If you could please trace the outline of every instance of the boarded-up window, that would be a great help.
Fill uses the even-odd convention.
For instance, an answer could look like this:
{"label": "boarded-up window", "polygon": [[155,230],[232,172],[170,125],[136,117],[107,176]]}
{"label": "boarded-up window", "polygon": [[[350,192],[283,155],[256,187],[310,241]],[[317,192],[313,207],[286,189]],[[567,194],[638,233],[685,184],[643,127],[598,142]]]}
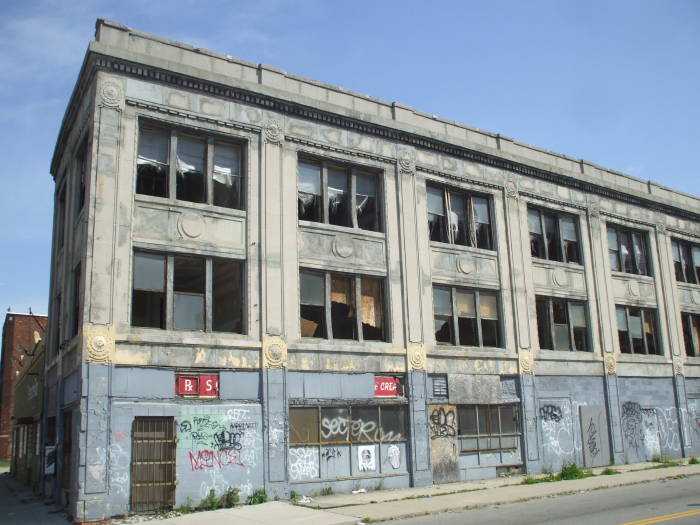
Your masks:
{"label": "boarded-up window", "polygon": [[131,512],[137,512],[150,511],[163,508],[172,508],[175,502],[176,470],[176,445],[174,417],[136,417],[133,422],[132,433],[131,482]]}

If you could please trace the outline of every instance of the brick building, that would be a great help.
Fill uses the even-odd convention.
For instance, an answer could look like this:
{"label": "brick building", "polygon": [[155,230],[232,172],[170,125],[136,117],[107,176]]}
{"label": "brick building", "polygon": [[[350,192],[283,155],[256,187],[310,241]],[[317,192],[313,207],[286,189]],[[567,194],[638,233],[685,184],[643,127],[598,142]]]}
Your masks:
{"label": "brick building", "polygon": [[284,499],[291,492],[409,486],[560,468],[567,461],[589,466],[700,453],[700,201],[694,196],[391,103],[99,20],[61,127],[51,169],[56,184],[49,337],[46,352],[46,423],[55,428],[56,468],[49,489],[80,521],[180,504],[237,486],[244,497],[257,488]]}
{"label": "brick building", "polygon": [[43,337],[47,322],[47,317],[28,314],[23,314],[7,312],[3,326],[2,345],[2,352],[0,362],[0,461],[11,461],[12,455],[13,423],[12,418],[15,399],[15,389],[16,381],[22,369],[30,361],[37,344]]}

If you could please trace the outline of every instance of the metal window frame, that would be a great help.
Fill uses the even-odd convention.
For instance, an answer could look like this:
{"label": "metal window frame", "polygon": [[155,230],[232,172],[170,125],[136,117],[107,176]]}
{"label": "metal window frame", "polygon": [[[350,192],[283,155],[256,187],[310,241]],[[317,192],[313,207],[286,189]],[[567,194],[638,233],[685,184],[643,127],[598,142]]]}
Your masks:
{"label": "metal window frame", "polygon": [[[684,336],[684,341],[687,357],[700,357],[700,343],[695,344],[692,336],[693,332],[693,323],[695,320],[700,326],[700,314],[689,312],[681,312],[681,317]],[[690,346],[686,344],[690,342]]]}
{"label": "metal window frame", "polygon": [[[488,452],[500,450],[513,450],[518,448],[517,444],[511,447],[502,447],[502,438],[507,437],[513,437],[520,438],[522,434],[519,409],[517,403],[503,403],[498,405],[478,404],[465,404],[457,405],[457,426],[458,432],[456,436],[460,453],[483,452]],[[466,407],[473,407],[476,424],[476,434],[459,434],[459,416],[460,410]],[[481,434],[479,428],[479,407],[485,407],[490,430],[492,422],[490,408],[497,406],[498,410],[497,433],[491,432],[487,434]],[[502,411],[503,407],[514,407],[514,413],[516,417],[516,432],[502,432]],[[482,448],[479,446],[482,438],[487,439],[498,438],[499,447],[492,447]],[[462,449],[461,444],[461,438],[470,439],[477,439],[477,448],[473,449]]]}
{"label": "metal window frame", "polygon": [[[684,240],[673,238],[672,241],[672,258],[675,254],[673,253],[674,244],[678,249],[679,261],[681,268],[682,280],[679,280],[677,274],[675,277],[677,282],[682,282],[690,284],[700,284],[700,275],[693,261],[693,248],[700,248],[700,246]],[[694,282],[688,280],[688,264],[695,280]],[[684,254],[685,252],[686,259],[684,260]],[[674,258],[674,266],[676,262]],[[685,261],[689,262],[686,265]]]}
{"label": "metal window frame", "polygon": [[[541,236],[545,257],[543,259],[573,264],[582,265],[581,242],[581,236],[578,216],[538,207],[534,206],[527,206],[527,212],[531,210],[537,212],[540,225],[541,233],[536,235]],[[566,243],[561,233],[562,229],[561,222],[563,218],[569,218],[574,220],[574,224],[576,237],[576,249],[579,261],[571,261],[567,260],[566,249]],[[549,215],[555,217],[556,229],[555,234],[557,243],[561,254],[561,259],[552,258],[549,253],[549,247],[546,238],[545,220],[544,222],[545,215]],[[530,236],[535,233],[529,231]],[[539,258],[533,254],[532,257]]]}
{"label": "metal window frame", "polygon": [[[608,231],[614,231],[616,238],[618,250],[611,250],[608,246],[608,254],[614,253],[618,264],[618,270],[612,270],[635,275],[643,275],[653,277],[650,256],[648,238],[648,232],[629,228],[616,224],[610,223],[606,223],[606,236]],[[626,272],[622,264],[621,251],[621,243],[620,241],[621,235],[625,233],[629,235],[630,241],[630,253],[633,265],[633,272]],[[640,271],[640,262],[634,246],[634,240],[636,235],[640,239],[643,253],[644,261],[647,270],[646,274]]]}
{"label": "metal window frame", "polygon": [[[556,342],[553,317],[553,302],[556,300],[563,301],[566,306],[567,322],[569,333],[570,343],[570,347],[569,351],[588,352],[592,351],[592,346],[590,343],[590,318],[587,306],[587,301],[582,301],[556,297],[542,296],[536,296],[536,305],[538,299],[546,301],[547,305],[547,323],[549,328],[550,336],[552,343],[552,347],[556,347]],[[586,343],[587,349],[580,349],[576,348],[574,333],[574,326],[572,321],[571,310],[572,304],[583,306],[586,325]],[[548,348],[541,346],[540,340],[540,348],[545,350],[568,351],[555,348]]]}
{"label": "metal window frame", "polygon": [[[493,232],[493,212],[492,199],[490,195],[481,194],[454,188],[445,185],[428,182],[426,185],[426,194],[428,187],[440,190],[442,194],[442,198],[444,214],[444,227],[445,231],[442,232],[446,240],[445,243],[460,246],[464,246],[491,251],[496,251],[493,247],[495,244]],[[451,211],[450,196],[454,194],[459,195],[464,198],[466,217],[467,230],[466,235],[468,244],[464,245],[455,242],[454,234],[450,225],[449,219]],[[472,216],[469,211],[473,205],[472,198],[482,198],[486,200],[488,208],[489,223],[482,223],[476,221],[476,215]],[[472,238],[476,239],[477,231],[476,229],[478,224],[488,224],[491,249],[476,247],[476,240],[472,243]],[[435,215],[435,214],[428,212],[428,215]],[[433,242],[441,242],[439,241],[430,241]]]}
{"label": "metal window frame", "polygon": [[[616,319],[617,317],[617,308],[623,308],[625,312],[627,327],[627,339],[630,350],[630,355],[664,355],[663,350],[659,336],[658,317],[657,319],[656,309],[646,308],[636,306],[624,305],[616,305]],[[629,311],[632,308],[640,310],[642,327],[642,339],[644,352],[640,354],[634,351],[634,347],[630,327],[630,316]],[[645,321],[647,315],[651,315],[653,334],[656,349],[656,353],[650,353],[648,347],[645,329]],[[618,341],[620,332],[618,325]]]}
{"label": "metal window frame", "polygon": [[[483,289],[475,288],[468,288],[446,285],[433,285],[433,289],[438,288],[448,289],[450,292],[451,316],[449,316],[452,329],[452,339],[450,344],[457,346],[468,346],[472,348],[503,348],[503,327],[500,294],[498,290]],[[460,343],[456,296],[456,291],[470,292],[474,292],[478,343],[476,346],[470,345],[463,345]],[[497,321],[498,325],[498,329],[497,333],[499,346],[492,347],[488,347],[483,344],[483,339],[482,320],[480,308],[480,292],[493,293],[496,298],[496,307],[498,315]],[[435,315],[433,310],[433,319],[449,317],[443,314]],[[445,345],[449,343],[436,343],[441,345]]]}

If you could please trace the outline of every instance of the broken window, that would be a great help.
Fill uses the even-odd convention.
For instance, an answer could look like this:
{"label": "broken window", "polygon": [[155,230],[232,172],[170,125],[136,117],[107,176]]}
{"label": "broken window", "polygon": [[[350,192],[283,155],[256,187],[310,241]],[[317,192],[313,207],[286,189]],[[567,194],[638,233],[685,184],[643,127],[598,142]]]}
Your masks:
{"label": "broken window", "polygon": [[646,233],[631,230],[618,226],[607,224],[608,251],[611,270],[642,275],[650,275],[648,263],[648,255]]}
{"label": "broken window", "polygon": [[205,326],[205,272],[205,261],[202,257],[174,256],[174,277],[173,281],[174,301],[174,307],[173,320],[175,329],[204,330]]}
{"label": "broken window", "polygon": [[656,333],[656,310],[625,306],[616,306],[616,312],[618,331],[618,337],[621,353],[652,354],[662,355],[661,349],[658,344]]}
{"label": "broken window", "polygon": [[[132,307],[132,325],[153,328],[244,333],[243,311],[244,307],[242,288],[244,268],[243,263],[237,260],[184,255],[169,255],[134,251]],[[172,315],[170,319],[165,315],[169,308]],[[165,271],[168,267],[172,268],[171,272]]]}
{"label": "broken window", "polygon": [[673,255],[675,276],[677,281],[695,284],[700,284],[700,246],[678,239],[672,239],[672,251]]}
{"label": "broken window", "polygon": [[[300,270],[300,327],[302,337],[312,337],[332,339],[363,340],[385,341],[383,286],[383,279],[323,272]],[[328,297],[325,290],[329,290]]]}
{"label": "broken window", "polygon": [[537,297],[536,302],[537,319],[540,348],[552,350],[565,350],[588,351],[590,347],[588,340],[587,320],[585,303],[578,301],[571,301],[557,298]]}
{"label": "broken window", "polygon": [[433,286],[434,327],[436,343],[463,346],[500,347],[501,341],[498,300],[497,293],[485,290],[450,287]]}
{"label": "broken window", "polygon": [[76,216],[79,215],[83,208],[85,203],[87,168],[87,140],[85,140],[79,149],[75,159],[76,187],[76,199],[75,212]]}
{"label": "broken window", "polygon": [[457,405],[457,436],[459,440],[461,452],[505,450],[517,448],[520,436],[520,431],[518,411],[518,406],[514,404],[507,405]]}
{"label": "broken window", "polygon": [[177,167],[176,190],[176,199],[201,203],[206,202],[206,189],[205,170],[206,160],[205,156],[206,150],[206,143],[202,140],[197,139],[185,136],[178,136],[177,141]]}
{"label": "broken window", "polygon": [[329,162],[306,159],[300,159],[298,165],[298,219],[374,231],[381,231],[378,201],[378,175],[352,167]]}
{"label": "broken window", "polygon": [[576,218],[572,216],[532,208],[528,208],[528,223],[530,238],[531,256],[538,258],[580,264],[578,222]]}
{"label": "broken window", "polygon": [[[168,198],[172,187],[178,200],[200,203],[210,203],[217,206],[235,209],[243,209],[243,186],[242,149],[240,145],[201,136],[186,134],[176,130],[171,131],[143,126],[139,133],[136,193]],[[175,162],[170,163],[171,146],[174,150]]]}
{"label": "broken window", "polygon": [[71,335],[74,336],[78,333],[82,321],[81,298],[81,264],[79,263],[73,271],[73,296],[72,327]]}
{"label": "broken window", "polygon": [[682,312],[682,322],[685,346],[686,354],[690,357],[700,357],[700,314],[697,314]]}
{"label": "broken window", "polygon": [[65,183],[59,192],[57,201],[55,225],[56,245],[56,250],[61,250],[64,244],[65,237],[64,232],[65,225],[64,224],[66,205],[66,198]]}
{"label": "broken window", "polygon": [[490,206],[488,198],[445,187],[429,185],[426,188],[429,237],[431,241],[442,242],[492,250],[493,246]]}

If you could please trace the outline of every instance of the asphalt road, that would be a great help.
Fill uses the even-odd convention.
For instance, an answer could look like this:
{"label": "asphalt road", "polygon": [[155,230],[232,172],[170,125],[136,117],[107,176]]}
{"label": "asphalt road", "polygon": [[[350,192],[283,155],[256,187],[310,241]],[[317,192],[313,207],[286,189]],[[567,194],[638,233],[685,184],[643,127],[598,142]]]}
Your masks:
{"label": "asphalt road", "polygon": [[397,525],[462,525],[466,524],[483,525],[648,525],[659,523],[678,525],[700,525],[700,477],[680,478],[542,499],[474,510],[419,517],[390,522]]}

